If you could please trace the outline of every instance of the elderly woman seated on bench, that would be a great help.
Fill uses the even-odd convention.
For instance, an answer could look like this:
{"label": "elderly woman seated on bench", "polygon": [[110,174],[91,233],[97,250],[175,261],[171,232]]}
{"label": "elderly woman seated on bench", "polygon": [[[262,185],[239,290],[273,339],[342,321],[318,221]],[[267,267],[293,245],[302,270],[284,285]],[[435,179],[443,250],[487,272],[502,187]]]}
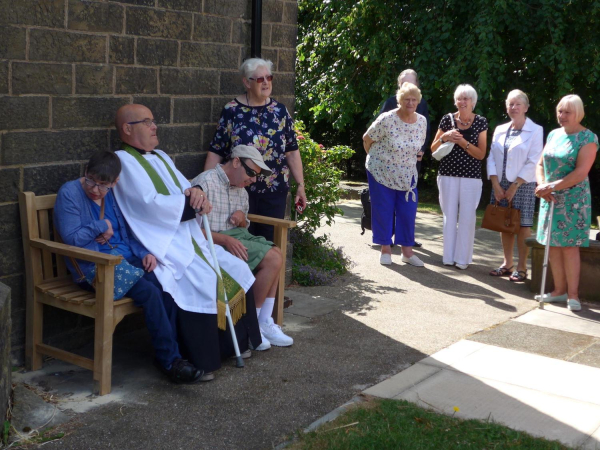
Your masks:
{"label": "elderly woman seated on bench", "polygon": [[[58,192],[54,212],[55,226],[62,240],[67,244],[95,251],[122,256],[123,260],[115,269],[115,301],[125,295],[133,299],[136,306],[142,307],[155,352],[157,366],[175,383],[192,383],[205,380],[204,373],[182,358],[178,347],[176,331],[176,309],[172,297],[164,291],[153,272],[157,263],[156,258],[145,249],[128,230],[125,220],[110,189],[116,185],[121,168],[120,160],[113,152],[99,151],[92,156],[88,163],[84,177],[65,183]],[[75,281],[84,289],[92,290],[95,276],[95,264],[69,258],[66,263]]]}

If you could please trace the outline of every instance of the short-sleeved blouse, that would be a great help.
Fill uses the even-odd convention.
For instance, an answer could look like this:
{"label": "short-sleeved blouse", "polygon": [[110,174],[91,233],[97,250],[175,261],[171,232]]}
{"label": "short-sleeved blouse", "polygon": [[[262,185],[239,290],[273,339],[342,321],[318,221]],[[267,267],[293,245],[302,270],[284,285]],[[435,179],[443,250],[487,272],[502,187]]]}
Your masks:
{"label": "short-sleeved blouse", "polygon": [[[558,247],[588,247],[592,212],[590,187],[588,177],[576,185],[556,192],[555,196],[556,200],[551,227],[551,238],[550,245]],[[542,154],[544,169],[544,179],[548,182],[556,181],[564,178],[575,169],[579,152],[582,147],[590,143],[595,143],[598,151],[598,137],[591,131],[587,129],[571,135],[565,133],[564,129],[560,128],[550,132]],[[544,245],[547,241],[548,231],[548,220],[550,204],[541,198],[536,240]]]}
{"label": "short-sleeved blouse", "polygon": [[[482,160],[473,157],[457,144],[455,144],[451,152],[440,161],[439,171],[439,175],[466,178],[482,178]],[[479,133],[488,129],[488,123],[486,118],[476,114],[472,124],[468,129],[463,130],[457,129],[467,141],[472,145],[478,146]],[[447,113],[440,122],[439,129],[445,132],[454,128],[450,117]]]}
{"label": "short-sleeved blouse", "polygon": [[424,116],[417,114],[417,119],[415,123],[407,123],[401,120],[397,113],[398,108],[382,114],[371,124],[366,134],[374,141],[369,150],[365,166],[377,182],[389,188],[404,191],[412,191],[416,185],[418,174],[416,169],[417,155],[420,151],[426,137],[427,122]]}
{"label": "short-sleeved blouse", "polygon": [[289,189],[289,179],[290,171],[286,161],[285,152],[298,150],[298,146],[291,116],[285,106],[273,99],[267,105],[260,107],[250,107],[241,103],[234,99],[228,103],[224,107],[214,136],[210,144],[209,151],[217,154],[225,160],[229,159],[233,147],[240,145],[249,145],[257,148],[262,155],[266,164],[273,173],[267,177],[259,176],[256,182],[249,187],[249,192],[264,193],[271,192],[286,193]]}

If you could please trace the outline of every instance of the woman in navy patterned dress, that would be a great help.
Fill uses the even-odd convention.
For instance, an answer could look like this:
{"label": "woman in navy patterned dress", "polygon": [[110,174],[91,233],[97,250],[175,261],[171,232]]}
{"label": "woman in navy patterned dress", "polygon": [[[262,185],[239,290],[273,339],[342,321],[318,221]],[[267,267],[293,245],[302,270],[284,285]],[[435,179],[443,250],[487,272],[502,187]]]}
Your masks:
{"label": "woman in navy patterned dress", "polygon": [[491,203],[500,202],[500,206],[507,206],[512,201],[512,207],[520,211],[521,227],[517,237],[517,245],[519,258],[517,266],[514,270],[513,253],[515,235],[510,233],[501,233],[504,256],[502,265],[488,273],[492,276],[509,276],[510,281],[524,281],[527,277],[527,266],[528,248],[524,240],[531,236],[535,206],[535,169],[543,148],[543,128],[525,116],[529,106],[529,99],[525,93],[517,89],[510,92],[506,100],[507,113],[511,121],[495,128],[490,153],[487,159],[487,172],[493,188]]}
{"label": "woman in navy patterned dress", "polygon": [[[247,188],[249,196],[249,213],[278,218],[284,217],[289,186],[289,178],[291,173],[298,186],[294,203],[302,210],[306,208],[307,201],[304,186],[303,168],[292,120],[291,116],[283,104],[270,97],[273,79],[271,61],[258,58],[252,58],[245,61],[240,68],[246,92],[226,104],[222,111],[218,126],[211,142],[204,168],[205,171],[213,168],[224,160],[228,160],[234,147],[238,145],[248,145],[257,148],[272,173],[268,176],[259,175],[256,182]],[[268,240],[273,240],[273,226],[252,223],[250,230],[254,235],[262,235]]]}

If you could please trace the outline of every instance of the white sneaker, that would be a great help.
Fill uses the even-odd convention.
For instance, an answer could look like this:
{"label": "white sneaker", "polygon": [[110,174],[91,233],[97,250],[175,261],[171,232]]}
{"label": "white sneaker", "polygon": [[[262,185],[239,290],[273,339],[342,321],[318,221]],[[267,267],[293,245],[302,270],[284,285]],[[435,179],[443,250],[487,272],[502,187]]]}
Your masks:
{"label": "white sneaker", "polygon": [[402,256],[401,261],[408,264],[418,267],[424,267],[424,265],[423,261],[419,259],[416,255],[413,254],[410,258],[408,258],[403,255]]}
{"label": "white sneaker", "polygon": [[272,345],[283,347],[291,346],[293,343],[293,338],[290,337],[284,334],[280,326],[274,323],[273,319],[269,318],[267,322],[263,322],[259,324],[261,330],[261,334],[265,336]]}
{"label": "white sneaker", "polygon": [[391,265],[392,263],[392,259],[391,254],[383,253],[381,253],[380,256],[380,264],[385,265]]}
{"label": "white sneaker", "polygon": [[[251,342],[249,342],[249,345],[250,349],[257,351],[265,351],[270,349],[271,348],[271,344],[267,338],[264,335],[261,328],[261,335],[262,343],[257,347],[255,349]],[[260,324],[259,322],[259,326],[260,328]]]}
{"label": "white sneaker", "polygon": [[469,264],[461,264],[457,263],[454,265],[458,268],[462,270],[466,270],[468,268]]}

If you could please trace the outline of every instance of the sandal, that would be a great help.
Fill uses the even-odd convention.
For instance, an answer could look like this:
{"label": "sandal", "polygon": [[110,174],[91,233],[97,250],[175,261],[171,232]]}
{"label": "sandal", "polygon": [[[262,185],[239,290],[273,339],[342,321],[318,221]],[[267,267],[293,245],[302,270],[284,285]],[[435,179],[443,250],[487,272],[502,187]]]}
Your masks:
{"label": "sandal", "polygon": [[509,278],[510,281],[515,282],[522,282],[526,280],[527,278],[527,271],[525,270],[526,271],[520,270],[522,271],[517,271],[513,272],[511,276]]}
{"label": "sandal", "polygon": [[504,266],[502,266],[489,272],[489,275],[497,277],[502,276],[507,276],[511,274],[514,266],[512,266],[508,268]]}

